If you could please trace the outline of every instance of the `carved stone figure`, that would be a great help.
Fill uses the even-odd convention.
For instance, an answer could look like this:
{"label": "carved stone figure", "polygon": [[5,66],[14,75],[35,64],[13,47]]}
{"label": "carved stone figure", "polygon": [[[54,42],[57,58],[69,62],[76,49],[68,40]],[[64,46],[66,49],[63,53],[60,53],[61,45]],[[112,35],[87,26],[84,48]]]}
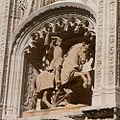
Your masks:
{"label": "carved stone figure", "polygon": [[[41,70],[39,75],[38,75],[33,83],[33,88],[35,92],[31,98],[34,98],[29,101],[30,107],[32,104],[32,108],[35,109],[39,110],[45,108],[49,108],[66,105],[68,101],[68,103],[75,103],[71,100],[75,99],[75,94],[79,96],[83,92],[80,92],[84,90],[87,91],[87,89],[90,91],[93,84],[93,78],[91,77],[91,73],[94,69],[95,43],[95,33],[89,29],[89,25],[90,25],[89,21],[85,19],[79,19],[73,16],[74,17],[70,17],[70,19],[59,17],[54,22],[49,22],[45,23],[42,27],[31,35],[32,41],[29,46],[30,46],[30,52],[31,51],[29,60],[33,59],[35,53],[36,55],[35,62],[31,64],[33,64],[36,70],[42,69]],[[78,105],[81,102],[77,102]],[[44,108],[43,104],[45,104]],[[88,101],[87,104],[89,104]],[[91,91],[90,94],[92,93]]]}
{"label": "carved stone figure", "polygon": [[86,49],[88,49],[88,45],[83,42],[83,43],[76,44],[76,45],[72,47],[70,51],[69,50],[68,54],[63,63],[63,68],[61,72],[61,80],[62,84],[66,84],[69,80],[70,79],[75,76],[81,76],[83,78],[84,82],[86,81],[86,77],[84,75],[81,71],[80,65],[83,65],[85,62],[87,58],[86,59],[86,54],[84,52],[88,53],[87,52]]}
{"label": "carved stone figure", "polygon": [[62,39],[58,37],[57,38],[55,47],[54,45],[53,59],[51,62],[49,67],[47,68],[52,69],[53,69],[55,73],[55,80],[57,87],[59,86],[61,81],[60,80],[60,76],[61,70],[63,59],[63,52],[61,47]]}
{"label": "carved stone figure", "polygon": [[[69,83],[69,81],[73,80],[75,78],[73,77],[81,76],[84,82],[89,78],[85,77],[85,74],[81,72],[80,67],[80,65],[85,63],[86,59],[86,55],[88,47],[88,45],[83,43],[80,43],[73,46],[68,53],[65,59],[64,60],[62,67],[63,67],[61,71],[61,82],[62,86],[63,86]],[[36,80],[36,84],[37,92],[40,97],[37,98],[43,99],[42,100],[47,106],[47,107],[51,108],[54,104],[55,106],[57,101],[56,100],[60,92],[61,91],[58,91],[52,101],[54,101],[55,103],[52,104],[50,99],[50,101],[50,103],[47,97],[48,91],[52,90],[51,91],[52,93],[53,89],[55,92],[54,80],[59,78],[56,78],[55,79],[56,73],[56,71],[54,74],[54,71],[50,69],[46,70],[42,72],[38,76]],[[52,62],[54,61],[54,64],[56,59],[54,58]],[[65,97],[64,98],[68,97],[68,95]],[[57,77],[58,77],[58,73],[59,74],[58,72]],[[52,96],[49,98],[49,99],[52,97]],[[58,63],[57,65],[59,65]]]}

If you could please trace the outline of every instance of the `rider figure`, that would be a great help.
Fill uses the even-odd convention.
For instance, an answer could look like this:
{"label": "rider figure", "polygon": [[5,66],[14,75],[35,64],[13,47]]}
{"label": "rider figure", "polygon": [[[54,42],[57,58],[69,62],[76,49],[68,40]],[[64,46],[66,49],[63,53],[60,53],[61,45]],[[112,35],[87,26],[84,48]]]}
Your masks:
{"label": "rider figure", "polygon": [[55,74],[56,89],[58,89],[60,86],[61,82],[60,78],[61,80],[60,76],[61,70],[63,59],[63,52],[61,47],[62,39],[59,37],[55,37],[57,38],[56,43],[54,47],[53,58],[50,64],[49,69],[53,69]]}

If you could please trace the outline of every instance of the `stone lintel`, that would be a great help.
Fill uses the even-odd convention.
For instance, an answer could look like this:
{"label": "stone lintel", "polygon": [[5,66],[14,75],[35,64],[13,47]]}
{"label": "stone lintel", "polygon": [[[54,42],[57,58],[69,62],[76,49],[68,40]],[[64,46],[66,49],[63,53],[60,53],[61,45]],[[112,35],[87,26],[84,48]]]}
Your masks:
{"label": "stone lintel", "polygon": [[82,104],[79,105],[68,105],[65,107],[61,107],[50,109],[46,109],[46,110],[44,109],[40,111],[34,110],[27,111],[23,113],[23,118],[38,117],[44,119],[42,118],[48,119],[46,118],[53,119],[59,119],[61,120],[61,118],[67,118],[69,120],[69,118],[82,118],[84,120],[85,116],[84,115],[81,111],[81,108],[86,106]]}

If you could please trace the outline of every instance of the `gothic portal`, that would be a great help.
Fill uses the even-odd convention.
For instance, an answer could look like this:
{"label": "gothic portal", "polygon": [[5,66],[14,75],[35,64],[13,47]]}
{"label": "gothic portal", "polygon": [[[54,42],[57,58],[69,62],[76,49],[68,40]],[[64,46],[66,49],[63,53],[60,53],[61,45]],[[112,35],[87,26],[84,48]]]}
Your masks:
{"label": "gothic portal", "polygon": [[1,8],[0,41],[0,61],[1,65],[0,72],[0,96],[1,106],[0,115],[1,119],[16,119],[31,120],[46,119],[65,120],[63,119],[72,120],[98,119],[105,120],[103,119],[119,120],[120,92],[119,72],[120,68],[119,63],[120,56],[119,55],[119,16],[119,1],[117,0],[64,0],[12,0],[0,1]]}

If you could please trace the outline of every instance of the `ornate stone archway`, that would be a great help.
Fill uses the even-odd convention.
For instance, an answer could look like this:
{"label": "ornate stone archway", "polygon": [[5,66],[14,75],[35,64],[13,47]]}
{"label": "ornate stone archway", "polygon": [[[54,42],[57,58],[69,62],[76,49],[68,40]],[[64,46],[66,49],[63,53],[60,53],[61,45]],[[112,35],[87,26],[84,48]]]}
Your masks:
{"label": "ornate stone archway", "polygon": [[[21,105],[22,94],[22,90],[24,83],[24,73],[26,68],[25,67],[25,60],[26,52],[28,53],[26,54],[30,53],[29,55],[33,55],[35,54],[30,54],[34,51],[34,42],[31,42],[31,35],[37,31],[41,34],[41,31],[47,32],[45,29],[46,25],[49,29],[53,28],[51,34],[54,36],[58,36],[65,40],[70,38],[72,43],[72,37],[75,38],[79,38],[84,36],[85,30],[82,34],[75,33],[75,29],[73,29],[65,35],[65,31],[69,31],[67,27],[68,23],[70,23],[72,18],[76,21],[74,21],[76,25],[78,25],[82,22],[86,20],[88,21],[89,25],[85,26],[88,30],[88,33],[92,34],[96,34],[93,32],[90,33],[90,31],[95,31],[95,20],[96,20],[94,11],[93,11],[87,6],[81,4],[69,2],[64,4],[60,3],[54,5],[52,6],[51,4],[51,8],[42,9],[39,11],[33,14],[23,22],[16,32],[14,39],[13,46],[11,53],[11,57],[9,67],[9,83],[7,97],[8,95],[7,101],[6,116],[19,117],[20,115],[22,106]],[[59,26],[58,21],[62,19],[62,24],[63,28]],[[45,37],[43,36],[44,40],[43,43],[38,43],[43,45],[45,41]],[[38,70],[41,66],[35,64],[33,65],[38,66]],[[89,37],[89,34],[86,34],[86,37]],[[60,29],[56,28],[57,24]],[[72,36],[70,36],[70,32],[71,33],[73,32]],[[42,51],[43,47],[39,47]],[[38,56],[37,61],[40,60]],[[71,47],[64,49],[66,50],[70,48]],[[80,43],[76,40],[77,42],[75,43]],[[42,42],[42,39],[39,41]],[[37,63],[36,61],[33,63]],[[38,47],[37,50],[39,50]],[[35,57],[37,56],[36,54]],[[44,57],[43,55],[42,58]]]}

